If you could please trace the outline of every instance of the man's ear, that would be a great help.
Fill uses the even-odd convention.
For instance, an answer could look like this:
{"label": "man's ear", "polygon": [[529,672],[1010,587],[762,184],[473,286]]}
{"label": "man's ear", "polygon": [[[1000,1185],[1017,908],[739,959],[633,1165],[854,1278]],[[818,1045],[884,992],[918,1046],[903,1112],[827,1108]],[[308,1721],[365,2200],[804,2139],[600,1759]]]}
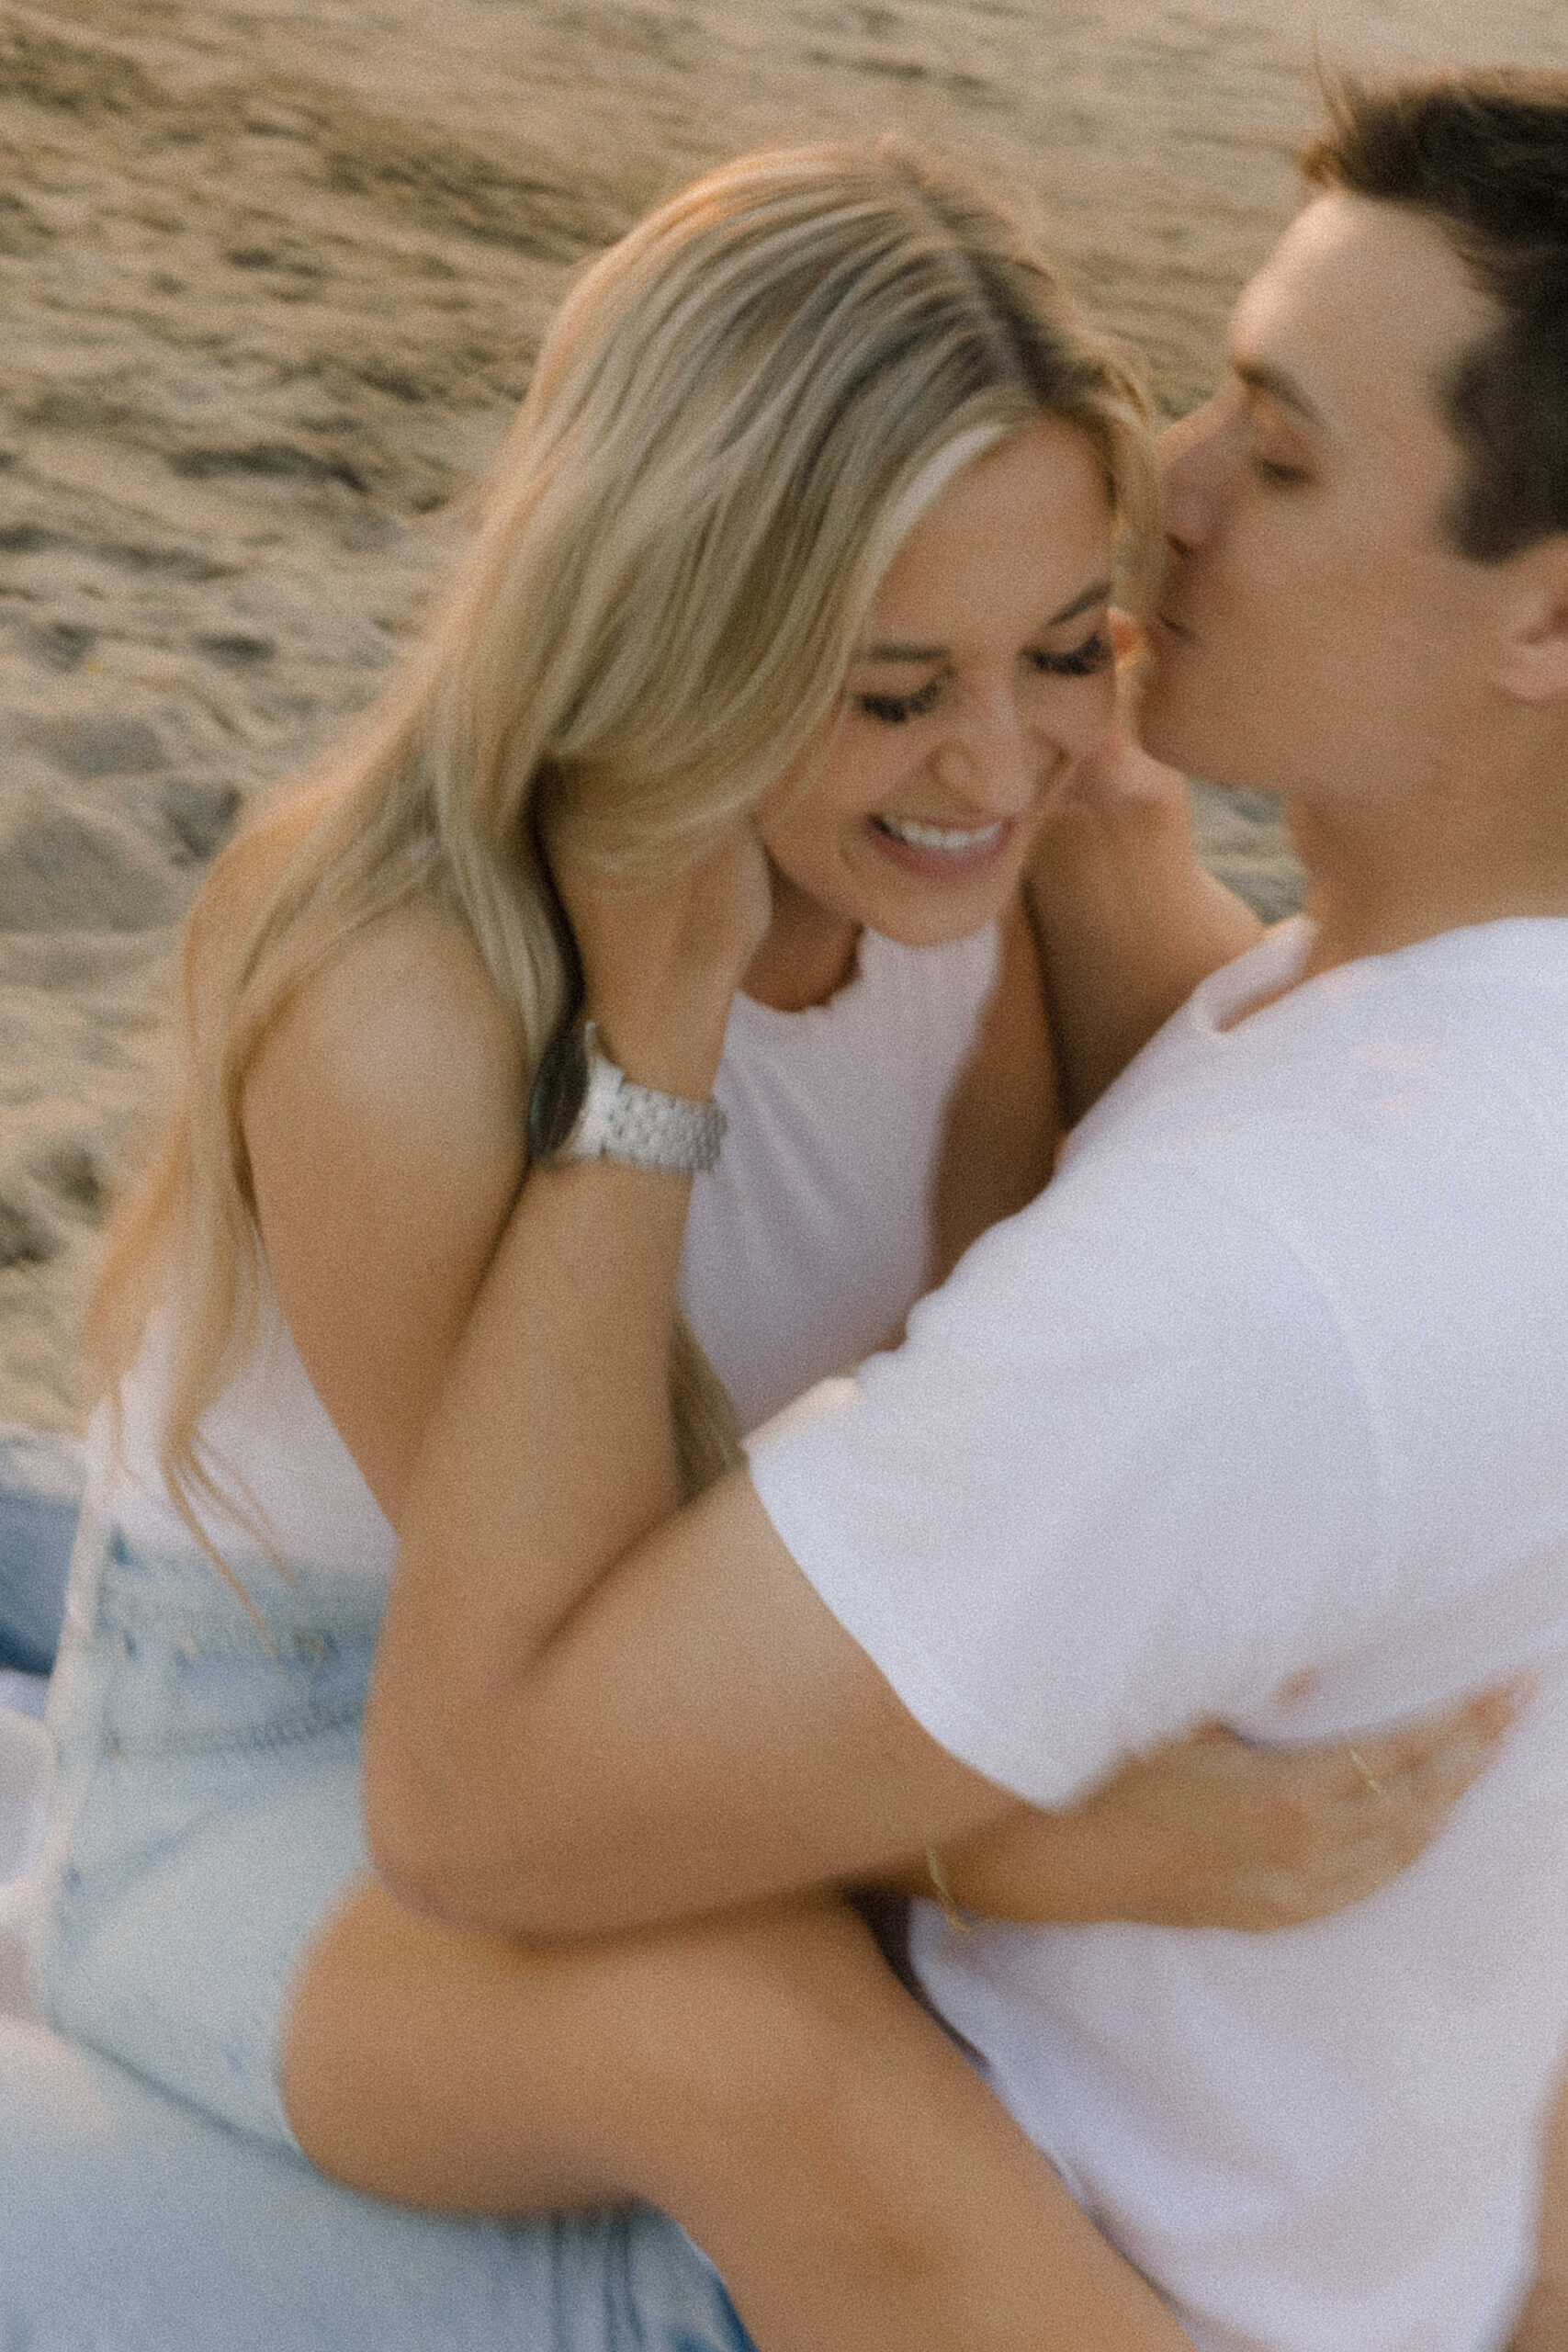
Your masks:
{"label": "man's ear", "polygon": [[1494,673],[1495,682],[1510,698],[1529,704],[1568,703],[1568,535],[1555,535],[1517,557],[1517,594],[1509,598],[1508,628]]}

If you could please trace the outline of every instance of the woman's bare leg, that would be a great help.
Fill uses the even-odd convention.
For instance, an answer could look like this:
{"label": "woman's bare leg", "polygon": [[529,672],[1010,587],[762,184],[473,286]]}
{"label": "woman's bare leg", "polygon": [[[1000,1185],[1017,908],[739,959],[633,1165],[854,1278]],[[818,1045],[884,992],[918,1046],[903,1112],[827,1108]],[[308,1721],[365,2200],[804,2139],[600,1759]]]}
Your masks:
{"label": "woman's bare leg", "polygon": [[338,1916],[308,1962],[293,2011],[284,2068],[285,2102],[302,2147],[324,2171],[372,2193],[438,2210],[509,2215],[640,2197],[685,2226],[716,2263],[762,2352],[1173,2352],[1187,2343],[1152,2291],[1106,2246],[952,2044],[898,1986],[848,1907],[825,1898],[598,1944],[527,1948],[416,1917],[367,1881]]}

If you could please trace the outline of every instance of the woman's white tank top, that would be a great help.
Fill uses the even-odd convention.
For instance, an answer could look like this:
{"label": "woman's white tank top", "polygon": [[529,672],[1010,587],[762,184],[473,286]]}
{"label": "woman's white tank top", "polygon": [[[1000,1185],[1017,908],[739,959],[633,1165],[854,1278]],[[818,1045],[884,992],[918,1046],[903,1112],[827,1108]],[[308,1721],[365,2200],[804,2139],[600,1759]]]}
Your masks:
{"label": "woman's white tank top", "polygon": [[[730,1122],[719,1168],[694,1180],[680,1280],[681,1304],[749,1430],[820,1378],[847,1368],[891,1339],[931,1278],[933,1194],[948,1102],[972,1052],[999,960],[995,927],[942,948],[912,949],[864,933],[854,977],[826,1005],[784,1014],[739,996],[732,1011],[715,1092]],[[200,1432],[209,1459],[238,1473],[283,1556],[384,1577],[395,1555],[394,1534],[315,1392],[276,1312],[238,1378],[204,1415]],[[156,1317],[124,1390],[118,1451],[106,1408],[91,1429],[95,1492],[134,1543],[185,1550],[190,1539],[164,1493],[156,1458],[166,1390],[167,1322]],[[203,1518],[220,1551],[254,1552],[255,1538],[209,1510]]]}
{"label": "woman's white tank top", "polygon": [[931,1277],[933,1194],[947,1105],[975,1045],[980,1016],[998,973],[998,936],[995,927],[942,948],[914,949],[863,933],[855,976],[825,1005],[786,1014],[738,996],[732,1009],[715,1093],[730,1122],[718,1168],[695,1179],[681,1272],[681,1305],[734,1402],[742,1429],[751,1430],[822,1377],[848,1368],[892,1339]]}

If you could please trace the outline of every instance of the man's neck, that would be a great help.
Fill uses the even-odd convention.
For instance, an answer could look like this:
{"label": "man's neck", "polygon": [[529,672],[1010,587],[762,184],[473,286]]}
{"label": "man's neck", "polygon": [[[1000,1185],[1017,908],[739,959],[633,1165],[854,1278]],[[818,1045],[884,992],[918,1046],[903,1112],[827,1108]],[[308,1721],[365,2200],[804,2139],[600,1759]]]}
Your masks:
{"label": "man's neck", "polygon": [[1365,956],[1386,954],[1450,931],[1517,918],[1568,918],[1568,783],[1566,777],[1559,791],[1515,797],[1488,808],[1480,796],[1412,810],[1294,804],[1285,809],[1291,837],[1308,875],[1307,907],[1317,927],[1303,979]]}

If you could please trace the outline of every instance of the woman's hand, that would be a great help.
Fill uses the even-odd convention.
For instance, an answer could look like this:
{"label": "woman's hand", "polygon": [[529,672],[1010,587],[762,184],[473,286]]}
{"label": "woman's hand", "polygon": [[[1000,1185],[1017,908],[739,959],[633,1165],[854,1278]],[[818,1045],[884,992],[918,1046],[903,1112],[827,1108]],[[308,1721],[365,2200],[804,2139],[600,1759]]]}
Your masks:
{"label": "woman's hand", "polygon": [[587,1006],[604,1038],[606,1050],[634,1080],[689,1097],[706,1098],[716,1070],[731,1001],[768,928],[773,909],[766,855],[750,822],[728,829],[698,860],[655,880],[610,876],[581,858],[553,853],[552,870],[573,929],[583,967]]}
{"label": "woman's hand", "polygon": [[1113,608],[1110,623],[1117,661],[1117,695],[1112,722],[1095,748],[1070,768],[1046,829],[1047,835],[1058,825],[1115,834],[1133,833],[1158,823],[1173,823],[1185,831],[1189,822],[1189,789],[1186,777],[1144,751],[1138,736],[1138,707],[1141,695],[1141,631],[1128,614]]}
{"label": "woman's hand", "polygon": [[1325,1917],[1374,1893],[1417,1857],[1493,1754],[1522,1702],[1522,1693],[1506,1690],[1379,1739],[1293,1750],[1257,1747],[1213,1729],[1131,1765],[1070,1815],[1027,1814],[942,1852],[942,1867],[954,1902],[987,1916],[1032,1922],[1138,1921],[1154,1925],[1267,1930]]}
{"label": "woman's hand", "polygon": [[[1075,1124],[1206,976],[1258,942],[1263,927],[1252,911],[1203,868],[1193,842],[1186,780],[1143,752],[1134,733],[1136,671],[1128,662],[1122,683],[1118,713],[1105,737],[1068,775],[1038,838],[1025,883],[1057,1051],[1059,1092],[1066,1124]],[[1118,656],[1127,657],[1137,634],[1125,616],[1114,615]]]}
{"label": "woman's hand", "polygon": [[1568,2073],[1559,2078],[1556,2099],[1546,2132],[1544,2177],[1538,2228],[1537,2267],[1532,2288],[1507,2346],[1507,2352],[1564,2352],[1568,2345]]}

